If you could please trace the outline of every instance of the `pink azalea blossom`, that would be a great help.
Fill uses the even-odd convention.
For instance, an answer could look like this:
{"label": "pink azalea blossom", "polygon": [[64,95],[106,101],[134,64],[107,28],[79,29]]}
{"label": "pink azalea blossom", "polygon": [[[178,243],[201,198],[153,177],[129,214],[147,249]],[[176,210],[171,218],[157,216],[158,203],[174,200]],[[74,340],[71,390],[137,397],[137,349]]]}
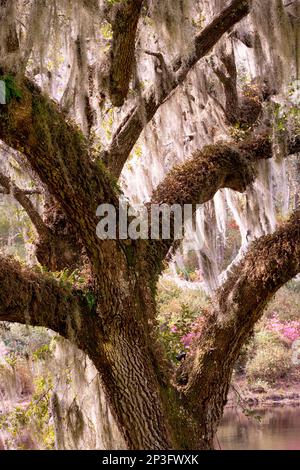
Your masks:
{"label": "pink azalea blossom", "polygon": [[191,343],[195,337],[194,332],[193,334],[192,332],[187,334],[181,338],[181,341],[185,348],[188,349],[190,347]]}
{"label": "pink azalea blossom", "polygon": [[268,322],[267,327],[266,325],[267,330],[278,333],[280,337],[284,340],[288,342],[292,342],[300,337],[300,321],[296,321],[284,322],[281,321],[275,313],[272,318]]}

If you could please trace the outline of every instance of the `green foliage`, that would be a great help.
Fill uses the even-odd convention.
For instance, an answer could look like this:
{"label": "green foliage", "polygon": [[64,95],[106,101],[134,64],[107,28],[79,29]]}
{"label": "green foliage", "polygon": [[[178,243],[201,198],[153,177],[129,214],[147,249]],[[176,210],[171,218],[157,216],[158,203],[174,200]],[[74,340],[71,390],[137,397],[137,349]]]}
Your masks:
{"label": "green foliage", "polygon": [[110,5],[114,5],[122,2],[123,1],[125,0],[106,0],[106,2]]}
{"label": "green foliage", "polygon": [[176,355],[181,352],[184,348],[181,338],[188,333],[193,319],[193,316],[187,305],[181,304],[181,314],[171,319],[170,323],[166,322],[162,322],[160,326],[160,330],[161,338],[163,342],[168,356],[172,361],[176,361]]}
{"label": "green foliage", "polygon": [[300,128],[300,119],[299,94],[299,90],[298,85],[295,84],[299,82],[294,82],[289,85],[288,94],[288,98],[286,102],[280,103],[275,103],[274,114],[275,129],[279,132],[284,132],[290,129],[291,127],[294,128],[294,133],[299,132]]}
{"label": "green foliage", "polygon": [[113,109],[109,109],[109,110],[107,113],[106,119],[102,121],[102,127],[104,130],[108,141],[111,140],[112,136],[113,118]]}
{"label": "green foliage", "polygon": [[35,351],[33,353],[33,360],[37,362],[37,361],[46,360],[51,354],[50,346],[49,344],[45,344]]}
{"label": "green foliage", "polygon": [[205,23],[206,19],[205,15],[202,12],[197,18],[193,18],[192,21],[192,25],[197,29],[201,30],[203,27]]}
{"label": "green foliage", "polygon": [[86,300],[90,312],[94,311],[96,304],[96,298],[94,294],[91,290],[87,290],[83,289],[84,285],[86,281],[78,269],[71,271],[68,268],[58,272],[52,272],[47,270],[41,266],[37,266],[36,268],[49,276],[49,278],[53,279],[58,282],[60,286],[66,289],[66,301],[68,296],[68,295],[72,290],[77,289],[79,294]]}
{"label": "green foliage", "polygon": [[43,266],[38,265],[33,268],[37,271],[47,275],[48,277],[57,281],[60,286],[66,288],[67,290],[71,290],[75,288],[80,289],[84,285],[85,281],[84,277],[81,274],[80,270],[76,269],[72,271],[66,267],[64,270],[55,272],[49,270]]}
{"label": "green foliage", "polygon": [[208,300],[205,294],[200,290],[190,290],[184,291],[179,288],[172,282],[164,282],[159,284],[157,294],[159,333],[165,348],[166,353],[171,361],[176,361],[176,356],[185,349],[182,339],[191,331],[192,325],[202,314],[203,310],[208,307]]}
{"label": "green foliage", "polygon": [[292,281],[278,291],[273,299],[268,306],[265,313],[265,318],[269,318],[275,314],[277,314],[280,320],[285,321],[299,320],[300,304],[300,282]]}
{"label": "green foliage", "polygon": [[236,141],[241,141],[245,140],[249,135],[251,130],[252,129],[247,126],[244,124],[238,123],[230,127],[229,131],[232,138]]}
{"label": "green foliage", "polygon": [[290,349],[283,345],[276,333],[268,331],[259,331],[256,335],[250,351],[249,352],[249,358],[246,364],[245,372],[250,383],[259,379],[272,383],[274,383],[278,380],[285,378],[290,370],[292,366]]}
{"label": "green foliage", "polygon": [[50,420],[49,403],[53,386],[51,377],[49,375],[45,377],[41,376],[36,378],[34,383],[35,387],[34,393],[30,402],[27,406],[16,406],[11,412],[0,415],[0,429],[3,429],[10,434],[11,440],[17,444],[17,438],[21,436],[25,429],[31,433],[33,437],[36,437],[36,441],[41,443],[43,449],[54,449],[55,438],[53,425],[50,425]]}
{"label": "green foliage", "polygon": [[53,273],[54,276],[59,282],[62,286],[74,287],[75,285],[78,286],[82,285],[84,283],[84,279],[81,275],[79,270],[77,269],[73,271],[68,270],[70,269],[65,269],[62,271]]}
{"label": "green foliage", "polygon": [[111,39],[113,34],[112,32],[112,28],[110,23],[106,23],[101,26],[101,34],[104,39],[109,40]]}
{"label": "green foliage", "polygon": [[17,362],[17,358],[15,354],[11,353],[9,355],[5,356],[5,362],[12,368],[14,368],[15,367]]}
{"label": "green foliage", "polygon": [[14,357],[23,357],[26,355],[33,355],[36,351],[41,350],[50,344],[51,337],[48,331],[44,328],[38,327],[34,328],[19,324],[3,324],[2,322],[0,330],[0,339],[4,344],[9,353],[6,357],[6,362],[13,360]]}
{"label": "green foliage", "polygon": [[87,292],[86,296],[85,294],[86,301],[87,299],[88,306],[91,312],[93,310],[96,305],[96,299],[93,293],[91,292]]}

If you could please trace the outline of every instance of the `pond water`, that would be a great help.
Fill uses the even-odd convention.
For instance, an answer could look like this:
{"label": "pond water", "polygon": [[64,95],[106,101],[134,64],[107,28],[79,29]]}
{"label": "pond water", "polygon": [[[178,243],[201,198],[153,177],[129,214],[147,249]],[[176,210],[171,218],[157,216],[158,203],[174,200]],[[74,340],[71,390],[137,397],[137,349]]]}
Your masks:
{"label": "pond water", "polygon": [[218,431],[215,447],[224,450],[300,450],[300,407],[275,407],[267,409],[260,409],[250,410],[255,414],[249,418],[240,411],[233,409],[226,410],[221,424]]}

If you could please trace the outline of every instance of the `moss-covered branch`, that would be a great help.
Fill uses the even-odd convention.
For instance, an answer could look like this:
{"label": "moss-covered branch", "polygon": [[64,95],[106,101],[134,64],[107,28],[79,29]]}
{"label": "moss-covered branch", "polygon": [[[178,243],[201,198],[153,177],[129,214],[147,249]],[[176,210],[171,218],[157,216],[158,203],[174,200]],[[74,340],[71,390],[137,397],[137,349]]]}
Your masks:
{"label": "moss-covered branch", "polygon": [[168,96],[178,85],[184,81],[192,67],[212,49],[223,35],[225,33],[249,13],[249,0],[233,0],[216,18],[195,37],[194,43],[189,57],[183,61],[179,56],[172,64],[170,68],[173,72],[174,78],[164,89],[160,96],[160,100],[157,101],[154,87],[150,88],[143,100],[130,111],[123,121],[114,135],[111,143],[107,151],[103,153],[102,158],[112,173],[118,178],[126,161],[132,149],[144,128],[146,123],[150,121]]}
{"label": "moss-covered branch", "polygon": [[101,202],[112,203],[116,202],[116,189],[114,181],[103,166],[93,163],[86,140],[78,128],[72,123],[67,122],[66,118],[55,103],[41,93],[40,89],[29,80],[25,79],[15,84],[19,96],[14,96],[7,104],[0,107],[0,137],[6,144],[22,153],[26,158],[32,168],[51,193],[60,204],[70,223],[75,226],[78,234],[85,242],[87,246],[93,248],[93,253],[96,258],[99,245],[96,235],[96,209]]}
{"label": "moss-covered branch", "polygon": [[[254,135],[238,143],[227,143],[221,142],[204,147],[201,151],[196,151],[191,158],[182,164],[173,168],[154,192],[151,200],[151,204],[167,204],[171,206],[175,204],[182,206],[190,203],[196,210],[196,205],[204,204],[213,198],[217,191],[223,188],[231,189],[242,193],[246,190],[247,186],[254,182],[257,175],[257,161],[272,158],[272,145],[270,137],[266,132],[260,135]],[[171,240],[150,241],[150,245],[154,249],[153,255],[156,259],[155,265],[160,270],[159,260],[163,260],[174,243],[171,232]],[[300,139],[298,135],[290,138],[287,144],[287,153],[291,155],[300,151]]]}
{"label": "moss-covered branch", "polygon": [[205,146],[202,151],[196,151],[190,159],[184,163],[174,168],[165,178],[155,191],[152,197],[152,202],[159,204],[163,203],[172,204],[202,204],[210,200],[219,189],[228,188],[241,192],[245,191],[246,187],[253,182],[256,176],[255,165],[256,161],[260,159],[268,159],[272,157],[272,145],[268,135],[254,136],[248,140],[238,144],[220,142],[214,145]]}
{"label": "moss-covered branch", "polygon": [[[177,381],[187,405],[193,409],[204,433],[208,438],[206,444],[208,448],[212,446],[212,438],[222,415],[227,396],[233,368],[241,348],[250,335],[256,322],[260,319],[267,303],[281,286],[296,276],[300,271],[300,212],[298,211],[273,234],[261,238],[252,244],[247,255],[231,274],[226,282],[217,294],[210,313],[208,315],[206,325],[199,340],[195,343],[193,351],[188,357],[177,373]],[[210,409],[211,421],[204,418],[207,414]]]}
{"label": "moss-covered branch", "polygon": [[49,274],[35,273],[28,269],[22,266],[14,260],[0,256],[0,321],[14,322],[49,328],[67,338],[75,338],[80,346],[83,333],[81,330],[81,322],[83,318],[89,318],[89,308],[88,303],[83,294],[76,293],[69,285],[60,283]]}

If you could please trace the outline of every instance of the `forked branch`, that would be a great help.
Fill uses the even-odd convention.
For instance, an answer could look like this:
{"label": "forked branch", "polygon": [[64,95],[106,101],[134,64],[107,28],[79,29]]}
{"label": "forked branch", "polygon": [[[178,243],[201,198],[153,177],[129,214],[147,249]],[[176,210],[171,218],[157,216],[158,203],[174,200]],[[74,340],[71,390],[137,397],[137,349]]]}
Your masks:
{"label": "forked branch", "polygon": [[249,13],[250,5],[249,0],[233,0],[218,16],[195,37],[194,43],[192,49],[188,58],[183,61],[182,58],[176,58],[169,68],[173,71],[174,76],[174,80],[170,80],[169,87],[166,86],[160,96],[159,102],[157,99],[154,87],[151,87],[146,93],[141,102],[133,107],[123,121],[114,135],[109,147],[101,156],[114,176],[119,177],[129,155],[145,126],[154,116],[157,111],[174,89],[185,80],[192,67],[211,50],[225,33]]}

